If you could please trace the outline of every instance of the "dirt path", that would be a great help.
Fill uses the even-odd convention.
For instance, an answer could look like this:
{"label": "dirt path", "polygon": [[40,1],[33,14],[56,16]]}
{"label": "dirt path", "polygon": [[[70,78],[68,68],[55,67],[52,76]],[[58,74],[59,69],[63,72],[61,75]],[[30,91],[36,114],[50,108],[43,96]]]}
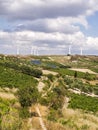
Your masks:
{"label": "dirt path", "polygon": [[45,86],[45,84],[41,81],[39,81],[39,83],[37,87],[40,93],[42,91]]}
{"label": "dirt path", "polygon": [[53,61],[55,60],[51,57],[47,57],[52,61]]}
{"label": "dirt path", "polygon": [[28,126],[31,128],[28,130],[34,130],[32,124],[32,118],[29,118],[28,122]]}
{"label": "dirt path", "polygon": [[[32,122],[32,118],[29,118],[28,121],[28,126],[31,128],[28,130],[33,130]],[[32,111],[30,107],[29,111],[31,114]]]}
{"label": "dirt path", "polygon": [[46,96],[49,91],[51,91],[51,90],[56,83],[57,83],[58,79],[57,79],[53,82],[52,83],[50,87],[47,91],[48,92],[46,92],[41,96]]}
{"label": "dirt path", "polygon": [[38,113],[39,117],[39,122],[43,130],[47,130],[47,129],[42,118],[42,116],[38,106],[36,108],[36,112]]}
{"label": "dirt path", "polygon": [[42,70],[43,74],[47,75],[50,74],[57,75],[59,73],[47,70]]}
{"label": "dirt path", "polygon": [[98,95],[92,94],[94,93],[89,94],[84,92],[82,92],[79,90],[67,89],[70,91],[77,94],[85,94],[87,96],[94,97],[98,98]]}
{"label": "dirt path", "polygon": [[67,102],[69,102],[69,98],[67,97],[65,97],[65,101],[63,107],[63,109],[67,108],[69,103]]}
{"label": "dirt path", "polygon": [[96,73],[90,70],[91,69],[87,69],[75,68],[71,68],[70,70],[78,71],[86,73],[87,72],[91,74],[95,74],[98,75],[98,73]]}
{"label": "dirt path", "polygon": [[[38,129],[43,130],[47,130],[46,126],[45,125],[43,119],[43,117],[45,113],[44,109],[45,110],[45,108],[43,109],[40,105],[41,104],[36,104],[35,106],[31,106],[29,109],[29,111],[30,113],[35,112],[37,113],[37,116],[33,117],[35,116],[29,118],[28,120],[28,124],[29,130],[38,130],[36,129],[40,130]],[[43,112],[44,111],[44,114]],[[41,114],[41,112],[42,112],[42,113]]]}

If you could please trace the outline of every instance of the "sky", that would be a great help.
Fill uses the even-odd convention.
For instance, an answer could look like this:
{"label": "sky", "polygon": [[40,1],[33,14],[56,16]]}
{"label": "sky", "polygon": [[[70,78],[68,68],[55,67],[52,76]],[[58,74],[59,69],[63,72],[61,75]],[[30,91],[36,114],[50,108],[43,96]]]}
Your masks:
{"label": "sky", "polygon": [[17,49],[19,54],[30,54],[47,55],[47,54],[51,55],[58,54],[56,55],[62,54],[60,55],[68,54],[69,52],[69,46],[71,50],[71,54],[81,54],[81,47],[82,49],[82,53],[85,55],[98,55],[98,0],[0,0],[0,53],[7,54],[17,54]]}

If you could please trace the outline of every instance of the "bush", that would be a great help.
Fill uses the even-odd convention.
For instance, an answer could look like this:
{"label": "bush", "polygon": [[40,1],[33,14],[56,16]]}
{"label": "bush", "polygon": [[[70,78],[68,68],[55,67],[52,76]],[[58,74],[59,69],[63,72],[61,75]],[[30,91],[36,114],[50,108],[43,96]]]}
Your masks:
{"label": "bush", "polygon": [[57,121],[56,117],[55,117],[57,112],[54,110],[50,110],[50,112],[47,118],[48,120],[53,121]]}
{"label": "bush", "polygon": [[18,71],[23,73],[29,75],[39,78],[42,76],[42,71],[38,69],[33,69],[32,67],[25,65],[21,65],[21,66],[16,63],[12,62],[8,62],[7,61],[3,62],[0,62],[0,65],[8,68],[11,68]]}
{"label": "bush", "polygon": [[51,121],[56,121],[60,118],[63,117],[62,111],[60,109],[58,110],[50,109],[50,111],[48,115],[47,119]]}
{"label": "bush", "polygon": [[21,108],[19,112],[20,117],[25,119],[26,118],[30,117],[30,114],[27,107],[23,107],[25,108]]}
{"label": "bush", "polygon": [[[55,92],[52,92],[48,93],[48,95],[47,100],[50,107],[51,108],[56,109],[54,110],[59,110],[57,109],[62,108],[64,101],[64,96],[63,95],[59,95],[56,91],[52,90]],[[60,91],[60,93],[61,93],[61,92]]]}
{"label": "bush", "polygon": [[27,87],[21,87],[18,91],[18,93],[19,101],[22,107],[27,107],[31,106],[32,103],[36,103],[38,99],[39,93],[38,94],[38,89],[35,87],[29,86]]}
{"label": "bush", "polygon": [[46,106],[50,105],[49,104],[49,100],[48,102],[47,98],[41,97],[39,102],[43,105]]}
{"label": "bush", "polygon": [[74,78],[77,78],[77,71],[75,71],[74,76]]}
{"label": "bush", "polygon": [[53,81],[54,77],[52,74],[48,74],[47,76],[50,81]]}
{"label": "bush", "polygon": [[20,68],[20,72],[21,70],[23,74],[24,73],[35,77],[40,78],[42,75],[42,71],[37,69],[34,69],[28,66],[24,65],[23,64]]}

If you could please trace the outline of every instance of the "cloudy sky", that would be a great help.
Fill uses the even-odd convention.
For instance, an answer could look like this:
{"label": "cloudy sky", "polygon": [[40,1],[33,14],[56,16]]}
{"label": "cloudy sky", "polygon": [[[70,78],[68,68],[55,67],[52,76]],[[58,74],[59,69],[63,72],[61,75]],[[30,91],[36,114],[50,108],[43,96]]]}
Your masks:
{"label": "cloudy sky", "polygon": [[83,49],[83,53],[86,54],[94,54],[98,55],[98,0],[0,0],[0,53],[9,54],[16,54],[16,53],[18,49],[20,54],[28,54],[32,52],[33,53],[38,54],[36,53],[43,54],[67,54],[69,46],[71,46],[71,53],[76,54],[80,54],[81,47]]}

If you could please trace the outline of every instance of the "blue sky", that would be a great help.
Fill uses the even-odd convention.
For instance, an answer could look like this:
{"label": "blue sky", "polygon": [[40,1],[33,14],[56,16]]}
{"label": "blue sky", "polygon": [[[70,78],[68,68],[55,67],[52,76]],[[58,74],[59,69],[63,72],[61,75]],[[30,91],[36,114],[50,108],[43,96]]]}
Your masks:
{"label": "blue sky", "polygon": [[88,17],[87,16],[87,20],[89,25],[88,29],[85,29],[82,25],[81,27],[81,31],[83,31],[83,33],[87,36],[98,37],[98,12],[94,12],[96,13],[92,15]]}
{"label": "blue sky", "polygon": [[88,2],[84,0],[48,0],[13,0],[0,0],[0,53],[9,54],[16,54],[17,52],[17,48],[19,48],[19,53],[22,54],[30,54],[31,52],[37,54],[67,54],[69,46],[71,46],[71,53],[74,54],[80,54],[80,50],[82,47],[84,55],[85,54],[91,54],[98,55],[98,4],[98,0],[88,0]]}

